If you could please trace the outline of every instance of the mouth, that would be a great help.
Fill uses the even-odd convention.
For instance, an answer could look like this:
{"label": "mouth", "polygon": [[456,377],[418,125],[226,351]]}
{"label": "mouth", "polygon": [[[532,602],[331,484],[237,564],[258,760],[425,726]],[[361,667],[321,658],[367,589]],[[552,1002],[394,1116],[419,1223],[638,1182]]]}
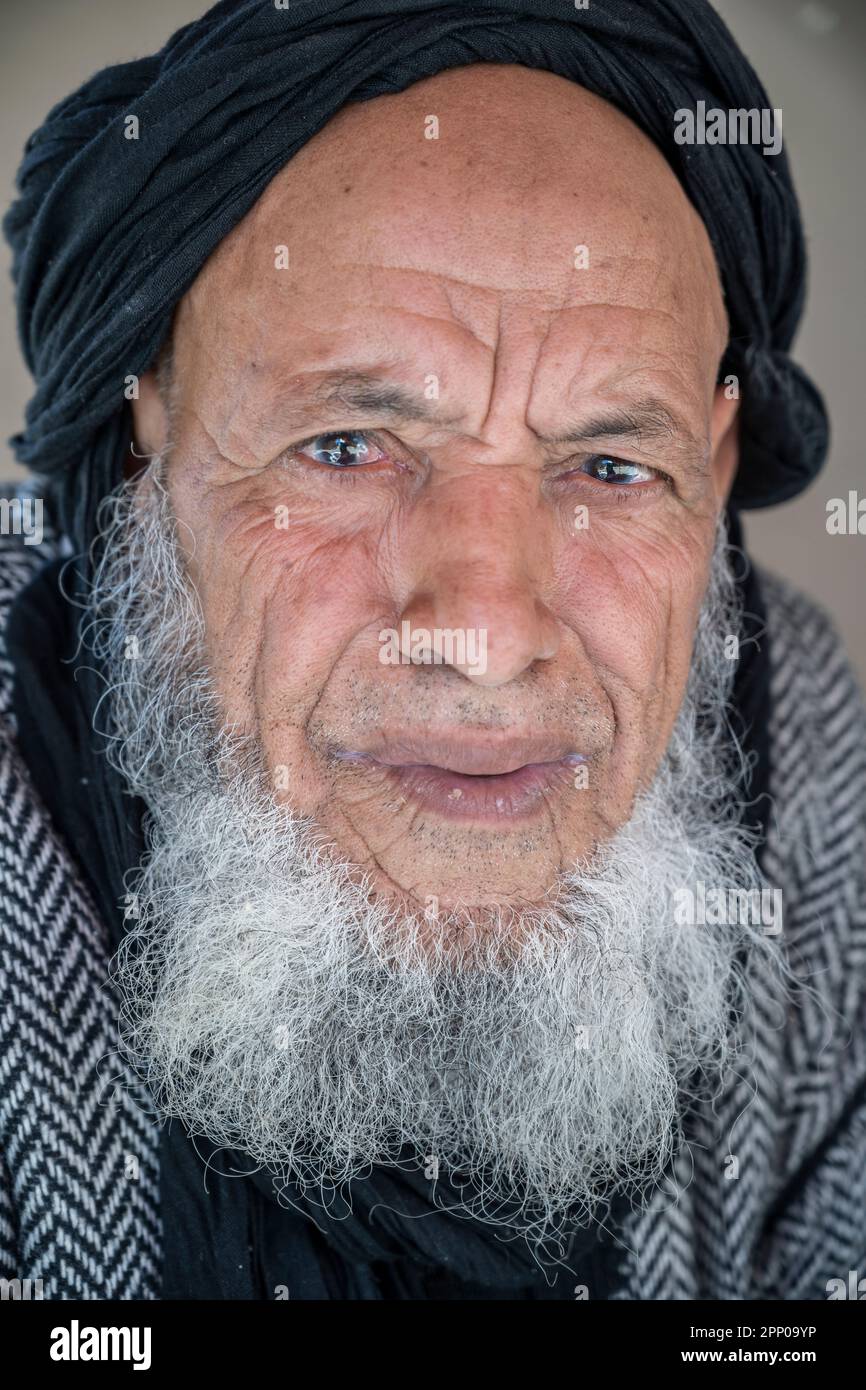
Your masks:
{"label": "mouth", "polygon": [[338,755],[342,760],[379,771],[401,799],[449,820],[500,825],[539,815],[550,796],[575,785],[576,768],[588,760],[584,755],[570,750],[553,757],[525,758],[528,741],[493,744],[475,743],[453,744],[434,760],[417,761],[406,756],[409,751],[406,742],[369,752],[345,752]]}

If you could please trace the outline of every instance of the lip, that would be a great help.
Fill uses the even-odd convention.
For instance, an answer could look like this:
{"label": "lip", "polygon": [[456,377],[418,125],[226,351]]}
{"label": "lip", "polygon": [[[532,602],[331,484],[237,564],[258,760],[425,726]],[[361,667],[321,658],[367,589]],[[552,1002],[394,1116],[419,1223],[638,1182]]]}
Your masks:
{"label": "lip", "polygon": [[569,757],[585,761],[567,738],[540,734],[517,734],[491,731],[483,734],[427,731],[420,733],[384,733],[357,753],[344,753],[339,756],[355,760],[366,758],[388,767],[404,767],[408,765],[430,766],[470,776],[503,775],[527,766],[557,763]]}
{"label": "lip", "polygon": [[339,754],[343,760],[379,769],[401,797],[446,819],[497,824],[524,819],[540,812],[550,794],[564,790],[573,780],[575,767],[588,759],[563,743],[540,737],[465,740],[407,737],[384,740],[378,749]]}

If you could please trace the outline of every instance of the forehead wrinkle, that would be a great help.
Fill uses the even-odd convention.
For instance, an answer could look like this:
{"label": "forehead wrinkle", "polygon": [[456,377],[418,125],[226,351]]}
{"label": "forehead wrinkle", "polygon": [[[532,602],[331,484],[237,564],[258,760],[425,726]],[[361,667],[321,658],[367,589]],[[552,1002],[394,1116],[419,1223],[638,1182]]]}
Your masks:
{"label": "forehead wrinkle", "polygon": [[439,267],[429,267],[385,260],[370,261],[362,265],[354,261],[331,261],[330,265],[333,269],[382,273],[402,277],[419,277],[428,282],[438,283],[447,298],[451,286],[484,294],[500,295],[507,294],[519,301],[523,299],[537,301],[540,296],[548,295],[557,302],[561,302],[562,288],[573,282],[573,273],[565,250],[561,262],[563,268],[558,278],[562,285],[553,286],[551,271],[557,263],[541,256],[538,263],[544,267],[544,273],[537,281],[529,282],[525,271],[531,266],[521,267],[522,281],[517,283],[508,283],[500,279],[496,281],[484,281],[466,274],[459,275]]}
{"label": "forehead wrinkle", "polygon": [[[525,362],[517,369],[523,372],[529,397],[553,326],[572,323],[585,339],[586,317],[589,321],[589,342],[584,341],[581,356],[600,346],[619,354],[630,339],[624,331],[611,334],[607,326],[608,342],[599,342],[593,311],[613,310],[626,315],[670,325],[680,336],[686,327],[682,315],[656,305],[616,303],[613,299],[566,303],[551,290],[543,296],[524,287],[512,293],[478,286],[464,277],[414,269],[403,273],[422,280],[446,300],[450,317],[398,305],[383,305],[380,299],[360,304],[353,299],[350,308],[368,310],[380,319],[394,312],[405,322],[421,318],[426,333],[438,322],[447,333],[455,330],[468,335],[476,346],[493,355],[488,392],[488,403],[481,429],[483,433],[496,409],[501,390],[503,346],[509,358],[511,344],[502,342],[502,323],[527,305],[536,315],[530,336],[538,338],[532,366]],[[442,416],[429,409],[426,400],[409,403],[406,391],[400,409],[392,402],[403,387],[391,383],[392,404],[388,405],[386,383],[371,370],[353,365],[334,370],[321,367],[321,382],[308,397],[300,392],[292,399],[293,383],[285,381],[277,363],[263,373],[261,363],[256,374],[242,372],[247,381],[240,389],[246,397],[246,386],[254,385],[267,375],[273,384],[264,393],[263,409],[271,427],[309,417],[311,407],[331,408],[337,404],[361,414],[372,409],[399,419],[425,420],[451,428],[466,420],[468,409]],[[482,325],[477,323],[479,309],[484,317],[492,313],[494,305],[498,314],[492,342],[484,341]],[[373,369],[383,366],[387,369],[399,363],[405,373],[405,353],[401,359],[393,353],[375,361]],[[388,274],[388,268],[381,265],[352,268],[369,280],[375,280],[377,271]],[[419,366],[419,381],[437,365],[429,360]],[[462,293],[470,298],[460,311],[453,300]],[[544,441],[556,437],[534,429],[525,418],[525,424]],[[462,382],[476,374],[473,369],[467,374],[460,370]],[[617,373],[628,372],[628,365],[620,362]],[[229,426],[228,434],[235,437],[238,428]],[[262,407],[254,406],[254,413],[261,418]],[[581,312],[581,319],[574,321],[573,314]],[[363,391],[369,388],[371,393],[364,400]],[[477,294],[482,302],[470,303]],[[579,343],[570,350],[581,352]],[[466,318],[476,320],[471,328]],[[543,308],[540,299],[548,301]]]}

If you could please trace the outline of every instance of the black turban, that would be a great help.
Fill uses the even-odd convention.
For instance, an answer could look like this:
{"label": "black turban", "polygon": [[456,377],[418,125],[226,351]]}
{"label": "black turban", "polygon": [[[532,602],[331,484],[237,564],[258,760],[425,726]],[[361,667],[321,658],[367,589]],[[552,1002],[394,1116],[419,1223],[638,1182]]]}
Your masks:
{"label": "black turban", "polygon": [[[92,539],[97,503],[119,482],[131,433],[124,379],[150,368],[170,328],[172,311],[216,245],[239,222],[280,168],[345,104],[400,90],[439,71],[480,61],[539,67],[568,78],[609,100],[645,131],[665,155],[707,227],[721,272],[730,324],[730,342],[720,372],[739,378],[741,462],[732,501],[754,508],[783,500],[801,491],[819,470],[827,449],[827,425],[821,396],[788,354],[805,296],[805,250],[798,208],[785,154],[763,155],[760,144],[678,145],[674,138],[677,109],[759,109],[771,106],[762,85],[719,17],[703,0],[595,0],[584,10],[561,0],[487,0],[443,5],[420,0],[309,0],[223,0],[199,20],[183,28],[154,56],[104,69],[55,107],[28,143],[19,173],[20,196],[3,224],[13,250],[21,339],[36,385],[23,432],[12,441],[19,459],[37,472],[56,496],[61,524],[82,545]],[[138,119],[138,139],[126,138],[129,115]]]}

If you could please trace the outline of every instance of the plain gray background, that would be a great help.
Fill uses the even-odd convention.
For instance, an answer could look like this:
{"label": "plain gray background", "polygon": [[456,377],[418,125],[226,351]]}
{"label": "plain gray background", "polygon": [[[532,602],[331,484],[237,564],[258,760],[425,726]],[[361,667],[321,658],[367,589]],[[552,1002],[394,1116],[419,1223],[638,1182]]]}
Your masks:
{"label": "plain gray background", "polygon": [[[797,501],[747,516],[747,540],[758,561],[790,578],[827,606],[866,682],[866,535],[829,536],[826,529],[827,499],[866,494],[861,415],[866,394],[866,295],[864,291],[864,229],[866,225],[866,81],[866,5],[860,0],[802,4],[795,0],[718,0],[717,6],[761,76],[774,107],[782,107],[784,140],[801,199],[811,258],[809,303],[795,353],[826,395],[833,429],[832,458],[818,481]],[[12,198],[16,167],[26,138],[54,104],[101,66],[156,51],[176,28],[207,10],[207,0],[2,0],[0,59],[0,108],[4,133],[0,155],[0,190],[4,207]],[[11,478],[17,470],[6,440],[18,427],[32,385],[18,350],[8,269],[8,250],[3,244],[0,301],[0,477]]]}

